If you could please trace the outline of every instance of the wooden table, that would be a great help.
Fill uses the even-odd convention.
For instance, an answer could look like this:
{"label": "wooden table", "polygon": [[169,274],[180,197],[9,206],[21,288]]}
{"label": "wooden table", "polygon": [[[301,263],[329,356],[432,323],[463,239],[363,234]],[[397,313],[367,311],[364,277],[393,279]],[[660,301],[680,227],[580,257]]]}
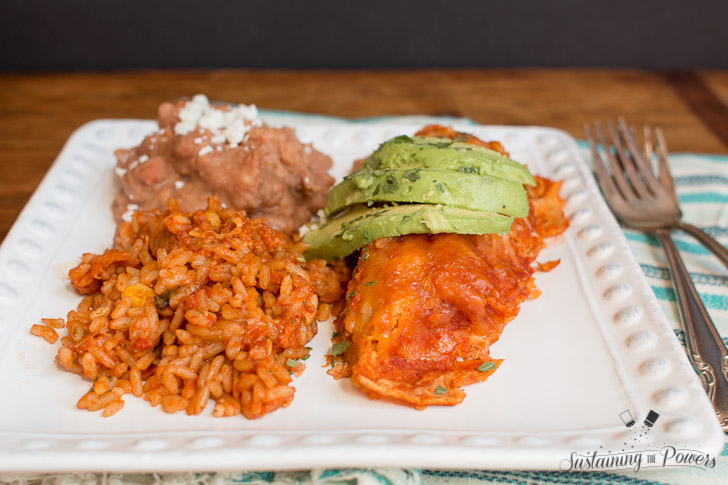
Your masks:
{"label": "wooden table", "polygon": [[663,73],[629,70],[497,70],[349,71],[215,71],[156,71],[64,74],[0,74],[0,242],[4,237],[70,134],[87,121],[102,118],[155,118],[157,106],[163,101],[203,92],[215,100],[256,104],[259,108],[319,113],[349,118],[413,114],[445,115],[469,117],[482,124],[541,125],[557,127],[583,139],[583,124],[589,120],[613,118],[621,114],[634,124],[651,123],[663,126],[671,150],[727,154],[728,148],[728,71]]}

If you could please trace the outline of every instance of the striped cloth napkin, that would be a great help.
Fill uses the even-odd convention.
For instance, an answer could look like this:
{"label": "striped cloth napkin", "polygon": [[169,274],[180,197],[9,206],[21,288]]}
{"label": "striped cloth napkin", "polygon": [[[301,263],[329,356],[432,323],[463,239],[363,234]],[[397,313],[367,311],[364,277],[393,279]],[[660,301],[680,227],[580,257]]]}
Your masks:
{"label": "striped cloth napkin", "polygon": [[[674,467],[670,469],[643,469],[637,472],[563,472],[405,469],[333,469],[292,472],[269,472],[158,474],[118,474],[0,475],[0,483],[88,484],[127,485],[170,484],[315,484],[402,485],[437,484],[470,485],[507,483],[528,485],[551,484],[690,484],[703,485],[728,483],[728,441],[714,468],[705,470],[691,467]],[[685,154],[672,154],[669,158],[669,165],[674,177],[685,221],[697,225],[728,248],[728,156]],[[728,270],[692,237],[678,231],[675,235],[676,244],[682,255],[704,303],[728,346]],[[664,255],[656,239],[638,232],[625,229],[624,233],[678,339],[684,344],[684,335],[676,308],[675,294],[671,286]],[[586,143],[579,142],[584,160],[591,159]]]}

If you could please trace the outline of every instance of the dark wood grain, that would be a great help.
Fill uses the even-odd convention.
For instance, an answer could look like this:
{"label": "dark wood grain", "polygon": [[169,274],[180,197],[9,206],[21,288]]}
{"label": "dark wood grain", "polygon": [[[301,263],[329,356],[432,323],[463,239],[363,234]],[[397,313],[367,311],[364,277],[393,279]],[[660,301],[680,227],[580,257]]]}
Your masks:
{"label": "dark wood grain", "polygon": [[673,71],[664,73],[666,81],[671,84],[689,107],[703,122],[706,128],[719,138],[724,145],[728,147],[728,108],[719,97],[695,72],[687,71]]}
{"label": "dark wood grain", "polygon": [[[483,124],[540,125],[559,128],[576,137],[583,137],[583,123],[593,120],[613,118],[621,114],[634,124],[650,123],[664,127],[671,150],[728,154],[728,144],[710,128],[678,86],[656,72],[629,70],[566,70],[408,70],[342,71],[320,70],[286,71],[277,70],[149,71],[98,73],[0,75],[0,241],[4,238],[22,208],[71,133],[84,123],[98,118],[155,118],[157,106],[163,101],[203,92],[215,100],[258,104],[258,108],[328,114],[347,118],[415,114],[464,116]],[[728,90],[728,77],[719,71],[711,73],[709,87],[721,98]]]}

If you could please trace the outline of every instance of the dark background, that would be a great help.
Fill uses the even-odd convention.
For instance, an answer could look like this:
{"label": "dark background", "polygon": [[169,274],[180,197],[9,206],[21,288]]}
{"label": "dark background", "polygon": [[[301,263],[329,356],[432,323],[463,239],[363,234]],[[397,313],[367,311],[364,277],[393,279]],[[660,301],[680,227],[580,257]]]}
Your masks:
{"label": "dark background", "polygon": [[0,69],[4,71],[49,71],[164,68],[292,68],[507,67],[630,67],[656,69],[728,68],[728,1],[640,0],[442,1],[275,1],[162,1],[0,0]]}

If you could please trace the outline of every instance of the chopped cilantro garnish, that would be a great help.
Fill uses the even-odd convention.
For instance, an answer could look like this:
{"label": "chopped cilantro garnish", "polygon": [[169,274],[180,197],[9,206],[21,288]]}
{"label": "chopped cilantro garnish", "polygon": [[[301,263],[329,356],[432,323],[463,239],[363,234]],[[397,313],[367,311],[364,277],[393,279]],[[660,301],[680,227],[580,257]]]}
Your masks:
{"label": "chopped cilantro garnish", "polygon": [[463,166],[458,168],[458,172],[465,173],[478,173],[478,171],[475,167],[471,166]]}
{"label": "chopped cilantro garnish", "polygon": [[422,177],[416,173],[417,172],[412,171],[409,171],[404,173],[403,177],[411,182],[415,182]]}
{"label": "chopped cilantro garnish", "polygon": [[369,253],[364,253],[361,258],[361,261],[364,262],[368,259],[369,255]]}
{"label": "chopped cilantro garnish", "polygon": [[333,358],[345,352],[350,345],[352,343],[348,341],[343,341],[333,344],[331,350]]}
{"label": "chopped cilantro garnish", "polygon": [[496,368],[496,364],[493,362],[487,361],[477,367],[477,370],[481,372],[485,372],[490,371]]}
{"label": "chopped cilantro garnish", "polygon": [[[393,175],[386,175],[384,185],[381,190],[385,193],[392,193],[396,192],[399,188],[399,184],[396,179]],[[376,193],[372,194],[376,196]]]}
{"label": "chopped cilantro garnish", "polygon": [[298,362],[300,361],[289,358],[288,360],[287,358],[287,366],[290,367],[295,367],[300,363]]}
{"label": "chopped cilantro garnish", "polygon": [[346,297],[347,299],[352,297],[356,295],[357,291],[355,290],[353,290],[353,291],[346,295]]}
{"label": "chopped cilantro garnish", "polygon": [[370,281],[364,284],[364,286],[370,286],[374,284],[374,280],[373,280],[371,281]]}
{"label": "chopped cilantro garnish", "polygon": [[445,188],[443,184],[441,182],[437,181],[435,181],[434,184],[438,191],[439,191],[442,193],[446,192],[445,191]]}
{"label": "chopped cilantro garnish", "polygon": [[436,389],[435,390],[435,394],[443,394],[447,393],[447,389],[443,387],[438,385]]}

